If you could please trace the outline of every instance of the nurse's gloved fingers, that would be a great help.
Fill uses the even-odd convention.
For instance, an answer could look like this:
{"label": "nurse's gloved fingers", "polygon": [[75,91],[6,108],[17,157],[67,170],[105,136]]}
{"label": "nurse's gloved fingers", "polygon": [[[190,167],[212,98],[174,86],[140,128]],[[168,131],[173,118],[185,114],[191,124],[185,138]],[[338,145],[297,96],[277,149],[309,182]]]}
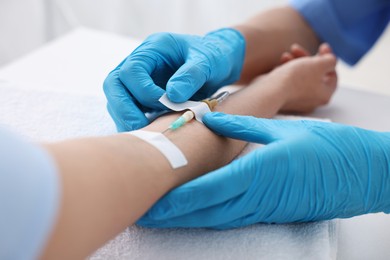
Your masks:
{"label": "nurse's gloved fingers", "polygon": [[128,131],[138,129],[142,127],[147,125],[149,122],[144,113],[140,109],[137,104],[134,98],[130,94],[127,89],[118,78],[119,68],[117,68],[109,74],[104,82],[103,87],[108,103],[107,107],[117,127],[118,131]]}
{"label": "nurse's gloved fingers", "polygon": [[164,219],[158,219],[150,218],[148,214],[143,217],[137,221],[137,224],[145,227],[166,228],[205,228],[217,226],[221,225],[227,222],[231,222],[236,219],[241,217],[243,211],[230,210],[229,206],[228,204],[230,201],[226,203],[219,204],[213,207],[201,209],[190,213],[170,218]]}
{"label": "nurse's gloved fingers", "polygon": [[263,144],[267,144],[282,138],[285,132],[284,121],[258,118],[250,116],[238,116],[215,112],[205,114],[202,120],[205,125],[214,132],[220,135],[227,137],[250,142],[254,142]]}
{"label": "nurse's gloved fingers", "polygon": [[246,171],[246,167],[251,167],[250,156],[252,155],[247,155],[219,169],[202,176],[171,191],[154,205],[145,216],[145,219],[154,220],[165,220],[184,215],[207,208],[223,204],[227,201],[239,196],[247,190],[253,182],[255,177],[254,172]]}
{"label": "nurse's gloved fingers", "polygon": [[124,132],[128,131],[125,126],[125,125],[120,118],[117,117],[115,113],[111,107],[109,103],[107,103],[106,107],[108,112],[113,120],[116,126],[117,132]]}
{"label": "nurse's gloved fingers", "polygon": [[163,211],[157,211],[153,212],[153,208],[139,220],[139,224],[143,226],[156,227],[210,227],[219,226],[242,218],[253,212],[258,208],[257,206],[268,202],[260,198],[266,197],[265,194],[270,192],[270,185],[256,186],[262,180],[267,183],[276,176],[265,173],[260,173],[259,168],[268,148],[263,148],[255,151],[214,172],[204,175],[204,177],[214,174],[220,175],[212,180],[204,180],[197,184],[194,190],[188,192],[190,194],[182,193],[183,198],[178,194],[169,200]]}
{"label": "nurse's gloved fingers", "polygon": [[258,223],[275,223],[273,222],[268,222],[262,219],[262,213],[260,212],[255,212],[247,215],[219,225],[212,226],[211,228],[213,229],[222,230],[238,228],[247,226],[252,225]]}
{"label": "nurse's gloved fingers", "polygon": [[121,82],[141,105],[153,109],[161,110],[166,108],[157,100],[166,92],[163,89],[155,84],[151,76],[157,65],[157,61],[154,59],[146,55],[140,55],[143,53],[139,52],[137,54],[133,54],[128,57],[126,61],[119,70],[119,78]]}
{"label": "nurse's gloved fingers", "polygon": [[171,101],[179,103],[184,102],[191,98],[205,83],[208,79],[210,75],[211,68],[203,61],[198,58],[193,58],[195,59],[190,59],[183,64],[170,79],[167,84],[166,92],[168,97]]}
{"label": "nurse's gloved fingers", "polygon": [[[232,222],[245,216],[248,214],[248,202],[243,200],[241,196],[239,195],[229,200],[223,201],[217,204],[211,205],[207,207],[200,208],[196,210],[184,212],[179,208],[174,208],[174,210],[179,210],[180,214],[162,216],[154,215],[149,212],[142,217],[137,223],[142,226],[149,227],[168,228],[179,227],[204,228],[217,226]],[[221,194],[224,190],[220,190]]]}

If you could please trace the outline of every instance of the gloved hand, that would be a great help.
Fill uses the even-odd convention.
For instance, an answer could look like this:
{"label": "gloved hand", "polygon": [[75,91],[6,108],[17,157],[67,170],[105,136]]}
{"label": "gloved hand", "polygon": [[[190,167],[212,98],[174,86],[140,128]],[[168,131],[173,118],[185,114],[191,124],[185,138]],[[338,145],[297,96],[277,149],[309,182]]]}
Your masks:
{"label": "gloved hand", "polygon": [[104,91],[108,101],[107,108],[115,122],[119,131],[126,131],[140,128],[150,123],[143,113],[166,108],[157,100],[166,92],[169,99],[174,102],[184,102],[191,98],[198,100],[209,96],[221,87],[239,80],[244,60],[245,50],[245,41],[241,33],[233,29],[222,29],[209,33],[203,37],[191,35],[184,35],[168,33],[158,33],[150,36],[114,70],[109,74],[104,83]]}
{"label": "gloved hand", "polygon": [[137,223],[143,226],[154,227],[211,227],[219,229],[240,227],[260,222],[272,223],[304,222],[340,218],[346,218],[366,213],[383,211],[388,212],[390,208],[390,133],[382,133],[338,124],[313,121],[281,121],[242,116],[233,116],[220,113],[209,113],[202,120],[211,129],[221,135],[253,142],[268,144],[222,168],[200,177],[171,191],[150,209]]}

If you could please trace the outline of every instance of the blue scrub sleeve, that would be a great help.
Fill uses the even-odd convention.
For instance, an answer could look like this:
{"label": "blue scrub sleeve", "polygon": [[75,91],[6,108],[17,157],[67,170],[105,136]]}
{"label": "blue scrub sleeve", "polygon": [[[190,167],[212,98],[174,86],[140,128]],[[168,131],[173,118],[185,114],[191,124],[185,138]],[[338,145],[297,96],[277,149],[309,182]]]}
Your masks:
{"label": "blue scrub sleeve", "polygon": [[390,0],[290,0],[291,6],[300,13],[313,29],[321,40],[330,44],[336,55],[350,65],[356,64],[372,47],[383,32],[390,20]]}
{"label": "blue scrub sleeve", "polygon": [[0,243],[0,259],[37,259],[42,251],[53,227],[55,221],[59,203],[59,180],[56,167],[52,159],[45,150],[38,146],[28,142],[4,129],[0,127]]}

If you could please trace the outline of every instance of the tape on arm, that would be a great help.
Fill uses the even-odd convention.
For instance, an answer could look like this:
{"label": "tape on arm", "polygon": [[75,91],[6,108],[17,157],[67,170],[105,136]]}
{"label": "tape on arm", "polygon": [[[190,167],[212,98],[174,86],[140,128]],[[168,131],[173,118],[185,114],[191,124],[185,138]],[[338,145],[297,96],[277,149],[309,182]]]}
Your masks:
{"label": "tape on arm", "polygon": [[161,103],[170,109],[176,111],[182,111],[188,109],[194,112],[196,120],[201,123],[203,123],[202,120],[203,117],[206,113],[211,112],[208,105],[206,103],[202,102],[192,101],[188,101],[181,103],[174,103],[172,102],[168,99],[166,94],[165,94],[159,99],[160,103]]}
{"label": "tape on arm", "polygon": [[[141,130],[133,131],[128,133],[133,135],[147,142],[153,146],[161,152],[167,159],[171,165],[173,169],[179,168],[188,164],[188,162],[186,158],[179,148],[174,144],[165,136],[161,133],[157,132],[153,132]],[[211,112],[207,104],[203,102],[189,101],[182,103],[174,103],[169,100],[165,93],[159,100],[162,104],[174,111],[182,111],[188,109],[194,112],[196,120],[203,124],[202,119],[206,113]]]}
{"label": "tape on arm", "polygon": [[188,164],[188,162],[185,156],[177,146],[173,143],[165,136],[161,133],[141,130],[129,132],[128,133],[141,139],[145,141],[153,146],[161,152],[166,158],[169,162],[173,169],[179,168]]}

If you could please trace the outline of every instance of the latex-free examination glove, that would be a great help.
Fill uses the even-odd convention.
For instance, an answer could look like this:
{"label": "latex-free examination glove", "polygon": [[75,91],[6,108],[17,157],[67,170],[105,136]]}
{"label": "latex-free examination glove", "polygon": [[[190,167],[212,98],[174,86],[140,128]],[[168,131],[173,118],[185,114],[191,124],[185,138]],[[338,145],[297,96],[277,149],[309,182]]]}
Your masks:
{"label": "latex-free examination glove", "polygon": [[220,113],[209,113],[203,119],[204,123],[215,132],[222,135],[251,142],[265,143],[267,145],[217,170],[198,178],[171,191],[156,204],[138,222],[141,226],[158,227],[194,227],[233,228],[260,222],[273,223],[301,222],[351,217],[357,215],[374,212],[390,211],[390,133],[383,133],[337,124],[314,121],[282,121],[240,116],[225,115]]}
{"label": "latex-free examination glove", "polygon": [[108,101],[107,108],[115,122],[119,131],[126,131],[140,128],[150,123],[143,113],[165,109],[158,99],[166,92],[169,99],[174,102],[184,102],[191,98],[202,99],[209,96],[222,86],[233,83],[239,79],[244,61],[245,51],[245,41],[241,33],[233,29],[223,29],[209,33],[203,37],[192,35],[184,35],[168,33],[158,33],[150,36],[114,70],[109,74],[104,83],[104,90]]}

